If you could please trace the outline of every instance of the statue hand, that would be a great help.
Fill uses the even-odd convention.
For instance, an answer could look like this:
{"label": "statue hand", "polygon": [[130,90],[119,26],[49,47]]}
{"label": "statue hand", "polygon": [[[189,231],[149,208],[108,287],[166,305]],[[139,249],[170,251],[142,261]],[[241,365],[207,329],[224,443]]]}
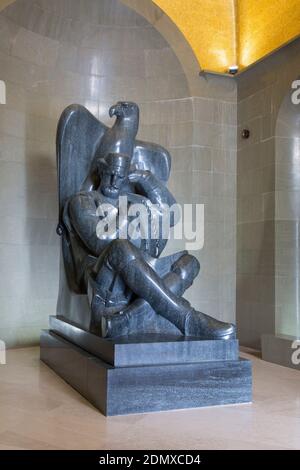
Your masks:
{"label": "statue hand", "polygon": [[147,170],[135,170],[130,174],[129,174],[128,178],[131,183],[143,183],[143,181],[146,181],[151,178],[152,174],[151,171]]}

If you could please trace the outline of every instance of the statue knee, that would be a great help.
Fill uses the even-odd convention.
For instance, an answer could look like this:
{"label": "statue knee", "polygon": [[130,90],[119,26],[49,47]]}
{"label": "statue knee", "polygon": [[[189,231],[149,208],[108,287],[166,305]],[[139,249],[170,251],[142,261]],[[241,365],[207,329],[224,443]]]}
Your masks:
{"label": "statue knee", "polygon": [[120,272],[125,267],[132,261],[136,259],[140,256],[138,249],[127,240],[117,239],[112,242],[109,247],[107,255],[107,260],[109,264],[115,271]]}
{"label": "statue knee", "polygon": [[188,254],[185,254],[175,263],[173,271],[174,272],[178,275],[179,275],[182,280],[193,280],[198,276],[200,269],[200,264],[198,260],[193,256]]}

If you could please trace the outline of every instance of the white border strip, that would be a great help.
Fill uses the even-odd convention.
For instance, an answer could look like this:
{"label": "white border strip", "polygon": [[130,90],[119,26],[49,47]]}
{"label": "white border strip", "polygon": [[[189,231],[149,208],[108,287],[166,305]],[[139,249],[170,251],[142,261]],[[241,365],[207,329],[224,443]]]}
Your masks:
{"label": "white border strip", "polygon": [[4,341],[0,340],[0,365],[5,365],[6,363],[6,346]]}
{"label": "white border strip", "polygon": [[6,85],[4,81],[0,80],[0,104],[6,104]]}

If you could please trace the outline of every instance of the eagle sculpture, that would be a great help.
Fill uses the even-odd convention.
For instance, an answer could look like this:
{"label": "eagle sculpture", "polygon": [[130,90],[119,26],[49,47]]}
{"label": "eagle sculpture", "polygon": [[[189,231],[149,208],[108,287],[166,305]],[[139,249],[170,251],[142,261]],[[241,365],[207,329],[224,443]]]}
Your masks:
{"label": "eagle sculpture", "polygon": [[[99,184],[99,178],[96,167],[97,159],[110,153],[119,153],[129,155],[131,159],[131,164],[138,169],[149,170],[159,178],[163,183],[167,183],[170,175],[171,165],[171,157],[168,151],[157,144],[136,140],[139,124],[139,108],[134,102],[119,102],[110,108],[109,113],[111,118],[116,117],[114,125],[110,128],[97,119],[84,106],[76,104],[71,105],[65,109],[58,123],[57,138],[57,157],[59,204],[59,217],[58,234],[62,236],[63,228],[62,218],[66,201],[73,195],[82,190],[93,191]],[[74,281],[73,262],[69,250],[68,240],[63,236],[63,254],[68,282],[71,288],[77,293],[78,287]]]}
{"label": "eagle sculpture", "polygon": [[[99,121],[84,106],[72,105],[64,111],[58,124],[57,143],[59,198],[59,219],[58,232],[62,237],[62,257],[60,287],[57,314],[86,330],[104,337],[110,337],[151,332],[200,337],[204,339],[227,339],[235,337],[235,327],[195,311],[182,296],[198,275],[200,267],[196,258],[184,251],[167,257],[160,257],[168,239],[159,229],[154,237],[123,240],[116,228],[111,238],[99,239],[96,229],[99,222],[98,208],[102,209],[109,200],[113,205],[112,213],[119,211],[119,195],[125,194],[130,197],[129,206],[140,200],[147,209],[157,206],[161,223],[165,207],[173,207],[176,201],[166,186],[170,174],[171,158],[167,150],[158,145],[136,140],[139,126],[139,108],[134,102],[119,102],[110,108],[110,117],[117,117],[111,129]],[[174,217],[169,219],[169,229],[176,223]]]}

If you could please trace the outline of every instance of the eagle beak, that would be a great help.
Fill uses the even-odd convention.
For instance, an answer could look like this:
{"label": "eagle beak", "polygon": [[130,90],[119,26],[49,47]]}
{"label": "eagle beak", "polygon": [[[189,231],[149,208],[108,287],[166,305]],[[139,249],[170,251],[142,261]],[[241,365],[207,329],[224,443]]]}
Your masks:
{"label": "eagle beak", "polygon": [[115,114],[115,106],[112,106],[109,110],[109,116],[112,118]]}

